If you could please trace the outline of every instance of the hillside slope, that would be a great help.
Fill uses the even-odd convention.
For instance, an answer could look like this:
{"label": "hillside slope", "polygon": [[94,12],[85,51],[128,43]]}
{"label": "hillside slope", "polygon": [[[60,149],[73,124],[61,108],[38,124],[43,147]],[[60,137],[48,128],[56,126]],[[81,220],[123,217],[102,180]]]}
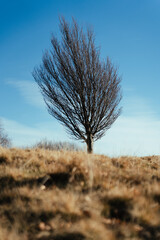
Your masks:
{"label": "hillside slope", "polygon": [[120,239],[149,240],[160,239],[160,159],[158,156],[138,158],[139,157],[131,157],[109,158],[105,156],[97,155],[91,155],[81,152],[59,152],[40,149],[10,149],[0,148],[0,240],[37,240],[100,240],[116,240]]}

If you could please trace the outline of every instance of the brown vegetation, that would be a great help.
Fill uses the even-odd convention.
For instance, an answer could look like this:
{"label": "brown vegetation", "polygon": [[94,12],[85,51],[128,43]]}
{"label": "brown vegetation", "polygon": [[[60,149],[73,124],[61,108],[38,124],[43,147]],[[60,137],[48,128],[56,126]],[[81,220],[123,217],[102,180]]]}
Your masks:
{"label": "brown vegetation", "polygon": [[62,150],[69,151],[82,151],[82,148],[81,148],[77,145],[76,144],[63,141],[55,142],[50,140],[44,139],[43,139],[39,141],[33,145],[33,148],[38,148],[50,150],[54,150],[58,151]]}
{"label": "brown vegetation", "polygon": [[95,155],[90,155],[80,152],[53,151],[41,149],[10,149],[0,148],[0,239],[9,240],[18,239],[31,240],[72,240],[116,240],[120,239],[149,240],[160,239],[160,160],[158,156],[138,158],[139,157],[131,157],[109,158],[105,156]]}

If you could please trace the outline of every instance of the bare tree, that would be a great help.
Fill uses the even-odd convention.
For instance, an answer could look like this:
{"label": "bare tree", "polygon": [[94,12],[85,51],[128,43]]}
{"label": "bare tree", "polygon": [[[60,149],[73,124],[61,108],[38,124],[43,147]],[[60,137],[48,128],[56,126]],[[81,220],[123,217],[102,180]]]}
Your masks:
{"label": "bare tree", "polygon": [[0,124],[0,146],[5,147],[10,147],[11,146],[11,142],[7,134],[5,133],[1,123]]}
{"label": "bare tree", "polygon": [[76,139],[84,141],[87,145],[87,150],[90,154],[93,150],[93,142],[101,138],[114,122],[120,114],[121,110],[122,109],[117,107],[121,99],[121,90],[120,85],[121,79],[118,75],[118,72],[108,57],[106,61],[100,61],[100,50],[95,45],[95,40],[93,31],[89,28],[85,32],[82,27],[79,27],[75,20],[72,21],[72,25],[66,22],[64,18],[60,18],[60,29],[62,38],[60,42],[53,34],[51,40],[52,48],[43,55],[42,64],[34,69],[33,75],[40,88],[47,106],[49,113],[64,125],[71,136]]}

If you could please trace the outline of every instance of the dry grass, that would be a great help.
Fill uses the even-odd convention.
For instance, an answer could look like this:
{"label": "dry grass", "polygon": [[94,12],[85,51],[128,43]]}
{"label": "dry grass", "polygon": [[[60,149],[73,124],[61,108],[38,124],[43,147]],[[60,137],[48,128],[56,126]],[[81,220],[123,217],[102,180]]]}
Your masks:
{"label": "dry grass", "polygon": [[21,239],[28,240],[98,240],[119,240],[117,239],[149,240],[160,239],[160,159],[158,156],[138,158],[139,157],[131,157],[109,158],[105,156],[95,155],[90,155],[80,152],[51,151],[42,149],[10,149],[0,148],[0,239],[7,240],[17,240]]}

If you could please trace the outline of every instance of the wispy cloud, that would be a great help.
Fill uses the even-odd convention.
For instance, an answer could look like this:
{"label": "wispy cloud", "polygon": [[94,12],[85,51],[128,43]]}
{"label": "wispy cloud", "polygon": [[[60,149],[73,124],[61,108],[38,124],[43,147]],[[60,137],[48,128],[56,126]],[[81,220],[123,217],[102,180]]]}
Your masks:
{"label": "wispy cloud", "polygon": [[18,90],[25,100],[28,103],[37,107],[44,108],[45,104],[43,99],[42,94],[41,94],[37,84],[35,82],[24,80],[9,79],[5,82],[8,84],[18,89]]}
{"label": "wispy cloud", "polygon": [[98,153],[102,153],[106,154],[106,153],[112,156],[127,155],[138,155],[140,156],[145,155],[149,155],[160,154],[160,134],[159,136],[160,128],[160,121],[157,120],[153,118],[133,117],[125,117],[121,116],[108,132],[107,132],[105,137],[95,144],[95,149]]}
{"label": "wispy cloud", "polygon": [[45,138],[49,140],[58,141],[66,141],[68,140],[67,136],[62,127],[59,123],[55,121],[39,123],[34,126],[31,127],[20,123],[16,121],[10,120],[5,118],[1,118],[5,131],[7,132],[12,141],[14,146],[20,146],[18,147],[25,146],[30,146],[36,142]]}
{"label": "wispy cloud", "polygon": [[106,132],[106,136],[99,141],[100,142],[95,143],[95,149],[98,153],[102,153],[107,154],[114,156],[121,155],[149,155],[160,154],[160,120],[157,115],[150,103],[148,99],[146,99],[139,97],[135,97],[131,96],[133,97],[128,97],[124,99],[124,103],[123,114],[117,120],[108,132]]}
{"label": "wispy cloud", "polygon": [[152,105],[149,99],[146,99],[139,96],[134,95],[130,95],[128,96],[124,96],[123,101],[122,99],[123,111],[123,115],[126,116],[140,117],[153,118],[156,114],[156,113],[153,106]]}
{"label": "wispy cloud", "polygon": [[[160,154],[160,121],[154,109],[149,100],[138,96],[133,96],[134,90],[131,97],[131,95],[124,97],[122,104],[123,106],[123,112],[121,116],[117,120],[108,132],[106,132],[106,136],[101,139],[94,144],[95,153],[100,153],[113,156],[126,155],[149,155]],[[57,141],[66,141],[70,139],[65,132],[64,128],[56,121],[52,120],[51,122],[40,122],[35,125],[31,127],[9,119],[3,119],[5,129],[6,129],[9,135],[13,140],[14,146],[21,146],[30,145],[43,138],[45,138]],[[20,92],[28,103],[32,104],[38,107],[44,107],[44,105],[42,97],[37,86],[34,82],[24,81],[15,81],[11,80],[7,82],[18,88]]]}
{"label": "wispy cloud", "polygon": [[[94,144],[94,152],[111,156],[132,155],[140,156],[147,155],[160,155],[160,121],[154,118],[150,117],[145,118],[141,117],[127,117],[121,116],[119,118],[108,132],[106,132],[106,136],[101,139]],[[31,127],[18,122],[6,119],[2,119],[4,127],[11,138],[15,146],[29,146],[40,140],[45,138],[50,140],[59,141],[68,141],[69,139],[63,128],[57,121],[38,123],[34,126]]]}

